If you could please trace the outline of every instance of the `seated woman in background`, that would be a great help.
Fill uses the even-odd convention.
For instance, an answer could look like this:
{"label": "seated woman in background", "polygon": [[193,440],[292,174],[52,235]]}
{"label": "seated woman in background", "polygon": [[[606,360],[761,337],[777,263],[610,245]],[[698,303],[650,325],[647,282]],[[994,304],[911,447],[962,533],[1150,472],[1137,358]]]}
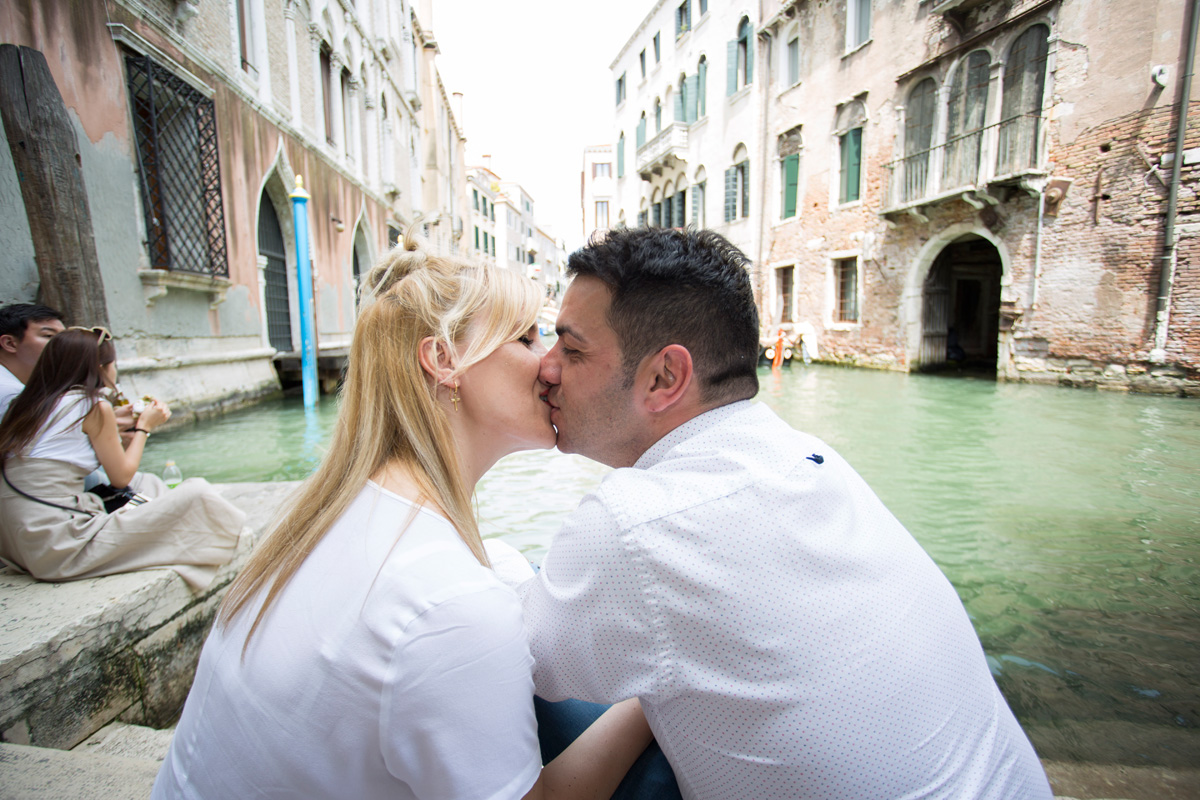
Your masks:
{"label": "seated woman in background", "polygon": [[335,432],[327,454],[232,585],[203,650],[193,685],[151,798],[309,797],[314,798],[608,798],[652,737],[636,699],[615,705],[543,770],[533,703],[532,664],[519,599],[494,573],[471,505],[475,483],[503,456],[521,450],[550,448],[556,441],[538,377],[542,348],[535,326],[541,295],[533,282],[507,271],[426,254],[410,232],[363,280],[366,293],[355,328]]}
{"label": "seated woman in background", "polygon": [[[166,566],[177,571],[194,591],[208,587],[218,567],[232,559],[246,516],[202,479],[189,479],[171,491],[156,476],[137,473],[147,436],[171,416],[166,404],[153,400],[141,414],[128,447],[123,447],[112,405],[102,397],[102,390],[116,385],[115,349],[107,330],[70,328],[54,337],[45,347],[24,389],[13,402],[0,425],[0,557],[44,581],[63,581]],[[133,488],[141,496],[109,513],[99,495],[84,490],[86,476],[102,465],[113,488]]]}

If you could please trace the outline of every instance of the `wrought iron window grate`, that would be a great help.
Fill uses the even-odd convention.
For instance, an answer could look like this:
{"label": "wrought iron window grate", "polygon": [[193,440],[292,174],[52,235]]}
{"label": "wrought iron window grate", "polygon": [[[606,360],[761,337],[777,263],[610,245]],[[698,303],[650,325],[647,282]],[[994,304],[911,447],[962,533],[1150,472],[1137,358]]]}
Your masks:
{"label": "wrought iron window grate", "polygon": [[172,73],[142,54],[126,53],[127,76],[136,142],[151,267],[225,277],[229,275],[220,175],[214,102]]}

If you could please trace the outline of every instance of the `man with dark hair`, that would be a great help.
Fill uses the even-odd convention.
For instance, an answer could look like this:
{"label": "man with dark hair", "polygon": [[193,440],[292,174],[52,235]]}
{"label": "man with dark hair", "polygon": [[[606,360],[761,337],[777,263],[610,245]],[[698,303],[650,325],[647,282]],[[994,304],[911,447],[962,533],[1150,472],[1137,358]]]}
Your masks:
{"label": "man with dark hair", "polygon": [[0,414],[2,418],[13,398],[21,392],[47,342],[64,328],[61,313],[43,305],[22,303],[0,307],[0,368]]}
{"label": "man with dark hair", "polygon": [[979,640],[955,591],[924,551],[847,463],[822,441],[791,429],[764,404],[755,404],[758,318],[744,256],[717,233],[639,228],[615,231],[570,256],[567,273],[573,277],[557,320],[558,341],[543,360],[541,375],[561,451],[578,453],[616,468],[568,519],[556,536],[538,576],[520,587],[533,652],[537,693],[548,701],[572,697],[606,704],[637,695],[685,798],[1051,798],[1051,792],[1036,755],[991,677]]}

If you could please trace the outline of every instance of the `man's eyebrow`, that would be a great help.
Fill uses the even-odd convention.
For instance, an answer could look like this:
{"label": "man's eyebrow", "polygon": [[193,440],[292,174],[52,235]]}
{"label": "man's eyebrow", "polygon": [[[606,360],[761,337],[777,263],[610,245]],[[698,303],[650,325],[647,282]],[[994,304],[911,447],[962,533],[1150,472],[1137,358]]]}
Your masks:
{"label": "man's eyebrow", "polygon": [[558,337],[569,336],[581,342],[585,342],[588,340],[576,330],[568,325],[560,325],[562,324],[556,326],[556,333]]}

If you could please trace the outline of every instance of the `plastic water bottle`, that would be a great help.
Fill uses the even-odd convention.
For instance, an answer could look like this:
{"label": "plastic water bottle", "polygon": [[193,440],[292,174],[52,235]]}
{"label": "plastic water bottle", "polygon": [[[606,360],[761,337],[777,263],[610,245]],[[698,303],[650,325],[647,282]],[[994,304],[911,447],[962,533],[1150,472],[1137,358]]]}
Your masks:
{"label": "plastic water bottle", "polygon": [[174,488],[182,482],[183,478],[182,473],[173,460],[167,460],[162,477],[164,482],[168,488]]}

